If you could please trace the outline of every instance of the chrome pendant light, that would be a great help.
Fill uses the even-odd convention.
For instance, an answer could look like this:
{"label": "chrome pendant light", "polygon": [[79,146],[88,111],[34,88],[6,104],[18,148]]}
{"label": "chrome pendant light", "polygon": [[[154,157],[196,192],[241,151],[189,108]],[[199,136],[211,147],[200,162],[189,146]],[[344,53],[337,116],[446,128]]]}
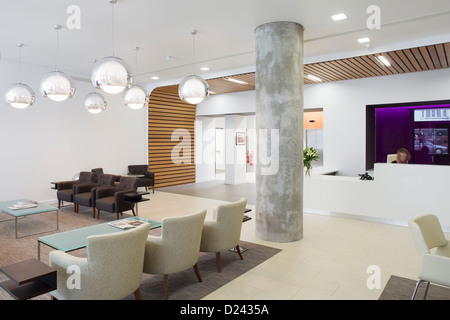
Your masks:
{"label": "chrome pendant light", "polygon": [[86,97],[84,103],[84,105],[87,111],[93,114],[97,114],[105,110],[107,106],[107,102],[105,98],[100,93],[96,92],[90,92]]}
{"label": "chrome pendant light", "polygon": [[[198,104],[205,100],[209,95],[209,86],[205,80],[201,77],[197,75],[193,74],[184,78],[181,82],[179,86],[179,95],[180,99],[191,104]],[[193,36],[193,59],[195,64],[195,48],[194,37],[197,33],[197,29],[192,29],[191,33]]]}
{"label": "chrome pendant light", "polygon": [[[134,110],[137,110],[142,108],[147,105],[148,105],[149,99],[147,92],[143,86],[135,84],[133,84],[130,88],[126,89],[123,95],[123,101],[124,105],[129,107]],[[136,71],[137,69],[137,52],[139,49],[138,45],[133,48],[136,52]]]}
{"label": "chrome pendant light", "polygon": [[132,82],[132,79],[129,67],[123,60],[114,56],[114,6],[117,2],[117,0],[108,0],[112,5],[112,44],[113,54],[97,61],[94,66],[91,77],[91,80],[94,87],[102,89],[105,92],[112,94],[116,94],[131,86]]}
{"label": "chrome pendant light", "polygon": [[58,32],[61,28],[60,24],[53,27],[57,30],[57,59],[56,70],[50,72],[45,75],[41,81],[40,87],[40,91],[42,96],[54,101],[63,101],[73,97],[75,92],[75,86],[74,82],[70,76],[63,72],[59,71],[58,67],[59,61],[59,45]]}
{"label": "chrome pendant light", "polygon": [[[5,94],[5,99],[6,103],[18,109],[22,109],[26,108],[30,106],[34,103],[35,99],[35,94],[31,87],[25,84],[22,84],[20,79],[18,83],[14,83],[7,87]],[[17,47],[19,48],[19,74],[21,78],[21,49],[23,47],[23,43],[17,43]]]}

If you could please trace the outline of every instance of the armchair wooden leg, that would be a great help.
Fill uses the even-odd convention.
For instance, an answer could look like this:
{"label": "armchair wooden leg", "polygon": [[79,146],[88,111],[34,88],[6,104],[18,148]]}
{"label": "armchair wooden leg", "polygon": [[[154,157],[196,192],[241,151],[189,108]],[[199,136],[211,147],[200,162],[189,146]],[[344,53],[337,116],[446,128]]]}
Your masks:
{"label": "armchair wooden leg", "polygon": [[216,252],[216,263],[218,272],[221,272],[221,268],[220,257],[220,252]]}
{"label": "armchair wooden leg", "polygon": [[116,220],[120,219],[119,218],[119,212],[117,212],[116,215]]}
{"label": "armchair wooden leg", "polygon": [[59,199],[58,201],[58,208],[59,210],[61,206],[61,202]]}
{"label": "armchair wooden leg", "polygon": [[236,250],[239,255],[241,260],[243,260],[243,257],[241,252],[240,249],[239,245],[237,245],[236,248]]}
{"label": "armchair wooden leg", "polygon": [[141,291],[140,293],[140,288],[139,288],[134,291],[134,295],[136,300],[142,300]]}
{"label": "armchair wooden leg", "polygon": [[130,209],[132,210],[133,216],[136,216],[134,208]]}
{"label": "armchair wooden leg", "polygon": [[93,218],[95,218],[95,206],[94,208],[93,206],[92,211]]}
{"label": "armchair wooden leg", "polygon": [[99,219],[100,213],[100,209],[97,209],[97,219]]}
{"label": "armchair wooden leg", "polygon": [[153,195],[155,192],[155,188],[156,187],[152,186]]}
{"label": "armchair wooden leg", "polygon": [[193,266],[196,276],[197,276],[199,282],[202,282],[202,279],[200,275],[197,263]]}
{"label": "armchair wooden leg", "polygon": [[165,299],[168,300],[168,274],[164,274],[164,289]]}

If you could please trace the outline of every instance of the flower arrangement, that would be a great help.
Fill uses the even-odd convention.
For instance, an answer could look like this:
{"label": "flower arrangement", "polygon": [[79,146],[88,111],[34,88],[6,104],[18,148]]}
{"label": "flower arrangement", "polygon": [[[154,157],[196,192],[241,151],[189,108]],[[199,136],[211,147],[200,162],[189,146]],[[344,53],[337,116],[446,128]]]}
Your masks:
{"label": "flower arrangement", "polygon": [[317,150],[312,147],[307,147],[303,152],[303,164],[306,169],[305,175],[310,175],[310,174],[312,167],[312,161],[317,161],[320,157],[318,150]]}

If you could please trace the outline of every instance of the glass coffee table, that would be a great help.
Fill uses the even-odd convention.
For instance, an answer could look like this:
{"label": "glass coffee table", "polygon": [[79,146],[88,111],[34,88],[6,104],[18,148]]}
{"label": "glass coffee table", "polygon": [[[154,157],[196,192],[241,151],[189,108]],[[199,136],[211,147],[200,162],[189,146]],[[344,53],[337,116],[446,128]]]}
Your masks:
{"label": "glass coffee table", "polygon": [[56,229],[51,230],[32,234],[26,236],[28,236],[58,230],[59,226],[58,221],[58,208],[46,204],[38,203],[33,207],[26,208],[20,209],[13,209],[14,205],[20,202],[25,203],[31,201],[28,199],[20,199],[16,200],[12,200],[8,201],[0,202],[0,211],[4,213],[13,217],[13,219],[1,220],[0,222],[4,222],[8,221],[15,220],[15,233],[16,239],[26,237],[24,236],[18,237],[18,218],[23,218],[30,215],[43,213],[48,212],[52,212],[52,211],[56,212]]}
{"label": "glass coffee table", "polygon": [[[44,236],[38,238],[38,260],[40,260],[40,244],[42,243],[52,248],[66,252],[72,251],[86,247],[88,236],[105,234],[110,233],[123,231],[128,229],[123,229],[113,226],[109,222],[94,225],[72,230]],[[115,222],[125,220],[139,220],[150,224],[150,229],[161,227],[161,222],[139,217],[132,217],[130,218],[123,219],[112,221]]]}

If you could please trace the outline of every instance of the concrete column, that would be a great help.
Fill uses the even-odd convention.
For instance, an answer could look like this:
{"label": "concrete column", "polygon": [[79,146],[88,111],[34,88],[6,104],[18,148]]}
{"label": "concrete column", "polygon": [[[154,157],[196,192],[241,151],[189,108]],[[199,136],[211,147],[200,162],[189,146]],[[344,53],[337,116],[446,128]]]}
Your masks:
{"label": "concrete column", "polygon": [[291,22],[272,22],[260,26],[255,30],[256,42],[256,129],[258,140],[258,160],[255,179],[256,183],[256,236],[261,239],[276,242],[291,242],[303,239],[303,96],[303,25]]}

